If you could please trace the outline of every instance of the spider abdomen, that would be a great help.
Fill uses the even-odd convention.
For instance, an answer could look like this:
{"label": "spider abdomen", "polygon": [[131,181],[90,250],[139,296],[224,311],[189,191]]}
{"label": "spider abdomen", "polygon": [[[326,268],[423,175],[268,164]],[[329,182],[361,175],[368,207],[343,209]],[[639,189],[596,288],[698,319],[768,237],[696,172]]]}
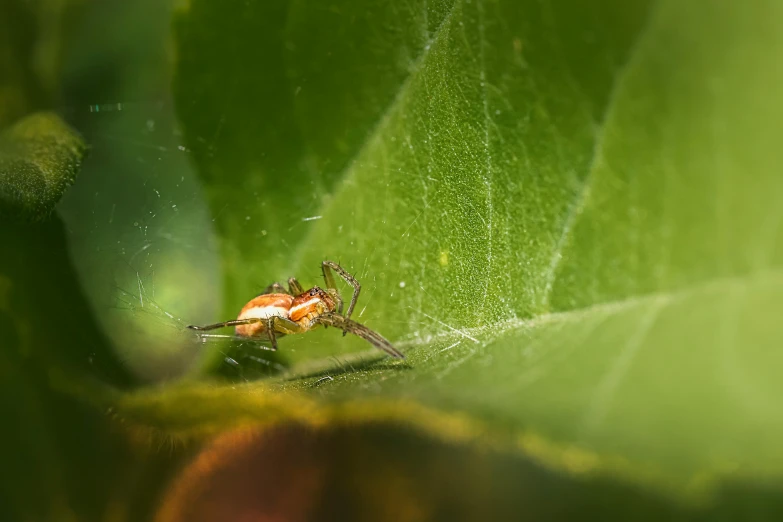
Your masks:
{"label": "spider abdomen", "polygon": [[[285,294],[264,294],[258,296],[247,303],[240,312],[237,318],[238,320],[254,318],[266,319],[275,316],[285,318],[289,318],[289,311],[294,300],[293,296]],[[241,325],[236,326],[235,332],[238,336],[247,337],[254,337],[265,334],[265,323],[261,321],[259,322]]]}

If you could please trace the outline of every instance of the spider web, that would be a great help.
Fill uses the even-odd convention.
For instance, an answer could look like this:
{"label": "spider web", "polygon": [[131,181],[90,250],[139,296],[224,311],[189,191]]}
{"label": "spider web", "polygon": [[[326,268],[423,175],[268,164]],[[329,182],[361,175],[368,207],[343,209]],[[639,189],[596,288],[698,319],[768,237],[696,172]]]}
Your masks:
{"label": "spider web", "polygon": [[[57,208],[67,227],[74,264],[97,317],[122,359],[144,380],[169,380],[194,370],[207,359],[223,359],[221,372],[247,379],[283,370],[282,357],[268,352],[267,342],[234,340],[229,329],[217,335],[196,335],[185,327],[189,324],[202,324],[221,320],[222,291],[219,248],[214,224],[188,148],[184,145],[173,112],[173,104],[161,86],[162,98],[95,104],[64,110],[93,147],[78,181]],[[321,217],[311,211],[288,216],[296,233],[304,232]],[[355,312],[361,319],[374,295],[374,282],[364,267],[358,276],[368,281],[362,301]],[[249,299],[269,284],[271,280],[258,280],[246,291]],[[316,281],[321,275],[314,271],[306,275],[309,281]],[[242,225],[255,232],[257,226],[248,219]],[[321,197],[315,189],[312,198]],[[218,135],[220,121],[214,129]],[[293,351],[300,345],[294,341]]]}
{"label": "spider web", "polygon": [[[172,38],[171,4],[149,2],[132,5],[114,1],[92,9],[84,21],[66,67],[65,103],[59,110],[84,136],[92,148],[78,179],[57,208],[66,226],[73,262],[95,315],[125,363],[144,380],[169,380],[196,370],[211,360],[224,360],[224,370],[247,377],[282,370],[285,354],[270,354],[264,343],[231,341],[214,337],[195,339],[187,324],[204,324],[232,318],[226,310],[222,258],[216,227],[230,203],[213,212],[208,205],[194,156],[178,126],[171,85],[173,63],[166,51],[166,42]],[[258,193],[255,207],[231,224],[251,241],[267,241],[267,258],[247,259],[235,272],[252,271],[230,298],[229,310],[236,310],[274,280],[296,275],[305,285],[322,283],[318,266],[298,270],[283,263],[296,252],[297,238],[306,238],[321,220],[320,210],[329,194],[320,183],[306,183],[296,188],[302,204],[275,210],[273,216],[258,210],[275,197]],[[342,259],[364,286],[354,319],[379,325],[396,322],[371,311],[379,277],[367,265],[373,251],[361,252],[357,258]],[[194,136],[199,148],[209,156],[220,156],[230,109],[223,108]],[[281,348],[291,356],[298,352],[326,356],[332,353],[319,339],[323,332],[312,332],[303,340],[296,336],[287,338]],[[93,37],[108,21],[120,21],[117,39],[107,42],[103,55],[95,55]],[[144,18],[144,52],[130,56],[123,42],[138,39],[139,18]],[[433,323],[418,303],[416,319],[406,319],[417,339],[420,326]],[[346,221],[339,230],[351,236],[357,223]],[[83,83],[84,70],[101,70],[100,75]],[[396,291],[403,292],[407,283],[400,279]]]}
{"label": "spider web", "polygon": [[[97,319],[123,361],[143,380],[171,380],[214,360],[224,360],[221,370],[245,378],[283,369],[279,356],[270,353],[263,342],[232,340],[228,329],[225,336],[198,336],[185,328],[187,324],[203,324],[221,319],[223,288],[215,219],[210,213],[192,157],[178,128],[170,89],[171,63],[165,44],[171,37],[170,21],[172,4],[149,2],[133,3],[111,2],[95,7],[86,15],[66,67],[65,101],[59,112],[82,133],[92,148],[76,183],[56,208],[65,225],[74,266]],[[110,39],[100,56],[94,52],[94,37],[110,19],[122,38]],[[138,41],[138,19],[144,16],[146,51],[138,56],[130,56],[122,41]],[[311,212],[289,216],[294,234],[304,231],[321,216]],[[214,121],[213,132],[199,138],[207,149],[214,150],[221,130],[221,117]],[[269,284],[270,280],[258,280],[247,291],[248,299]],[[258,224],[248,218],[239,225],[258,233]],[[84,70],[100,70],[100,74],[83,84]],[[314,202],[322,196],[312,188]],[[128,78],[143,78],[136,83]]]}

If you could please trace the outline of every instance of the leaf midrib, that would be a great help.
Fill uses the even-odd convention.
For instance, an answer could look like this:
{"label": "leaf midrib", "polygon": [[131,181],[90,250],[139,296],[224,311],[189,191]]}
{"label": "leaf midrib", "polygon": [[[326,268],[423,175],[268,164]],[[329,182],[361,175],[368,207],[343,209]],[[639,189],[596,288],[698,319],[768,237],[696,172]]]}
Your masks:
{"label": "leaf midrib", "polygon": [[[444,331],[422,338],[416,337],[397,342],[395,346],[403,349],[423,346],[441,342],[445,343],[458,338],[475,338],[481,340],[482,346],[487,346],[500,337],[511,334],[516,331],[531,330],[555,323],[576,322],[593,315],[611,315],[638,307],[662,303],[667,306],[698,294],[713,291],[723,291],[740,286],[746,287],[755,282],[762,281],[770,282],[783,281],[783,268],[776,267],[768,270],[729,277],[723,277],[704,281],[672,290],[633,295],[610,301],[604,301],[580,308],[575,308],[559,312],[548,312],[526,319],[515,318],[491,324],[462,329],[458,332]],[[375,349],[366,352],[375,354]]]}

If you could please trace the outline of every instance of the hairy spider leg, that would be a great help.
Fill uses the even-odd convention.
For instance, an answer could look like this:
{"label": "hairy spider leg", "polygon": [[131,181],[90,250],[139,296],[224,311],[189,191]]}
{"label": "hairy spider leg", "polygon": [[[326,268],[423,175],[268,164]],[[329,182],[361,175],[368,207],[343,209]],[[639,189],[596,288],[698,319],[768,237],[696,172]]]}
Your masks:
{"label": "hairy spider leg", "polygon": [[292,277],[288,279],[288,284],[291,295],[297,296],[305,292],[303,288],[296,278]]}
{"label": "hairy spider leg", "polygon": [[291,334],[302,333],[307,330],[295,322],[279,316],[272,316],[264,320],[266,328],[267,335],[270,341],[273,351],[277,351],[277,343],[276,341],[277,333],[284,334]]}
{"label": "hairy spider leg", "polygon": [[205,331],[217,329],[225,327],[252,324],[262,321],[262,319],[258,318],[247,318],[245,319],[231,320],[204,326],[188,325],[187,328],[194,330],[201,331]]}
{"label": "hairy spider leg", "polygon": [[339,314],[343,314],[343,303],[342,298],[339,292],[336,287],[335,281],[332,273],[327,264],[332,262],[323,261],[322,266],[322,272],[325,284],[327,290],[331,290],[332,297],[336,300],[337,310]]}
{"label": "hairy spider leg", "polygon": [[[361,286],[356,279],[339,265],[331,261],[326,260],[322,262],[322,270],[327,288],[336,290],[335,282],[331,271],[333,270],[344,279],[347,283],[353,287],[353,294],[347,311],[344,315],[345,319],[349,319],[358,299],[359,294],[361,290]],[[342,314],[342,298],[339,298],[338,306],[338,313]],[[344,336],[348,331],[344,329]],[[337,295],[339,297],[339,292],[335,292]]]}
{"label": "hairy spider leg", "polygon": [[349,332],[362,338],[371,343],[372,345],[393,357],[401,359],[406,358],[403,354],[394,348],[389,341],[384,338],[379,334],[363,325],[338,314],[332,313],[327,313],[315,318],[315,322],[343,329],[344,333]]}

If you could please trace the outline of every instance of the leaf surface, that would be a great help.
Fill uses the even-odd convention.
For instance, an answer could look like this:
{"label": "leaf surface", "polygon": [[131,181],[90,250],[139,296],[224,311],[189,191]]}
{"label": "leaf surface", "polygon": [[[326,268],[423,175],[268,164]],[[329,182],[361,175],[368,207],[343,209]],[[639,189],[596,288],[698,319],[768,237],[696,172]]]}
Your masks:
{"label": "leaf surface", "polygon": [[[600,3],[467,0],[437,3],[385,3],[376,10],[348,0],[322,7],[319,2],[261,3],[233,10],[200,0],[179,16],[178,106],[189,147],[193,148],[223,240],[227,316],[273,279],[296,275],[315,285],[321,259],[337,259],[365,284],[355,317],[394,341],[409,356],[404,363],[374,364],[374,355],[338,359],[316,368],[304,361],[275,385],[339,404],[356,399],[413,403],[470,417],[494,434],[537,433],[558,448],[543,459],[553,461],[577,447],[604,461],[618,458],[640,477],[652,468],[659,485],[690,485],[713,476],[781,477],[783,460],[777,450],[783,419],[775,400],[783,391],[780,379],[783,237],[779,200],[783,195],[783,155],[776,141],[783,131],[781,6],[770,1],[747,6],[702,2]],[[285,341],[291,361],[364,349],[362,342],[327,331]],[[286,30],[269,33],[263,23]]]}

